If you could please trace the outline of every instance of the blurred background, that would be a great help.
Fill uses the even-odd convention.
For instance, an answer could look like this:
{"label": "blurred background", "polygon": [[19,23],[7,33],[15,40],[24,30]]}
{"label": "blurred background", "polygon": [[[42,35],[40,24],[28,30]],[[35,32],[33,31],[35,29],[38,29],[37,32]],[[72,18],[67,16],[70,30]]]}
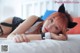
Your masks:
{"label": "blurred background", "polygon": [[13,16],[22,17],[20,18],[25,19],[32,15],[40,16],[44,15],[45,11],[48,10],[53,10],[57,11],[59,7],[62,3],[64,3],[67,11],[74,17],[79,17],[80,15],[80,0],[0,0],[0,21],[1,21],[9,17],[15,17]]}

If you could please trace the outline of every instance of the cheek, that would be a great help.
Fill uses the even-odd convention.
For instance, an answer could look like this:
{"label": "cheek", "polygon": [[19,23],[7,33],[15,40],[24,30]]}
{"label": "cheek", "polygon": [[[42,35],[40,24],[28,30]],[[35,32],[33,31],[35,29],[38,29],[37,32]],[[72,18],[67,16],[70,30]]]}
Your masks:
{"label": "cheek", "polygon": [[43,27],[47,27],[50,23],[50,21],[48,20],[46,20],[43,25]]}
{"label": "cheek", "polygon": [[51,23],[48,21],[49,20],[45,21],[42,27],[42,32],[45,32],[45,28],[44,30],[45,26],[47,29],[47,26]]}
{"label": "cheek", "polygon": [[52,30],[51,31],[51,32],[58,33],[60,32],[60,30],[54,29]]}
{"label": "cheek", "polygon": [[51,32],[52,32],[56,31],[54,27],[50,27],[47,29]]}
{"label": "cheek", "polygon": [[58,31],[55,27],[52,27],[48,28],[49,32],[58,33],[61,31],[59,29]]}

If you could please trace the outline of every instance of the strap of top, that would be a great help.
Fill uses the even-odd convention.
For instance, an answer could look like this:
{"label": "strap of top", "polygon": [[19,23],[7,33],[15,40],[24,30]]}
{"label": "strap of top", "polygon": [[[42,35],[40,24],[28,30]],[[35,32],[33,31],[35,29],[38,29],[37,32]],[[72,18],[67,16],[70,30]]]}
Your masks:
{"label": "strap of top", "polygon": [[13,27],[13,25],[5,22],[1,22],[1,26],[2,25],[10,27]]}

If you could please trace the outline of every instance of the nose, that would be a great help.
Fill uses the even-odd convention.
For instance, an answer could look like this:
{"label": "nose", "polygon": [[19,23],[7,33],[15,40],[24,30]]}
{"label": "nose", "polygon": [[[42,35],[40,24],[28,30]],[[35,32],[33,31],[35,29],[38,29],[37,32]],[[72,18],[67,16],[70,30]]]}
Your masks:
{"label": "nose", "polygon": [[52,29],[53,25],[51,24],[49,25],[48,26],[47,28],[49,29]]}

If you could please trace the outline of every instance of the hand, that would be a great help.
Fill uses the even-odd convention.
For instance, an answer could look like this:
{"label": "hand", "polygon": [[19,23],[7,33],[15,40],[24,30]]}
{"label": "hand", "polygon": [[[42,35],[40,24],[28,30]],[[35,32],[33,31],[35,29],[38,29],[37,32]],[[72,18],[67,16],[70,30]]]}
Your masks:
{"label": "hand", "polygon": [[27,37],[26,35],[22,34],[21,35],[17,35],[13,38],[15,42],[19,43],[22,42],[30,42],[30,41]]}
{"label": "hand", "polygon": [[51,35],[52,39],[59,40],[67,40],[67,36],[63,34],[57,34],[51,33]]}

